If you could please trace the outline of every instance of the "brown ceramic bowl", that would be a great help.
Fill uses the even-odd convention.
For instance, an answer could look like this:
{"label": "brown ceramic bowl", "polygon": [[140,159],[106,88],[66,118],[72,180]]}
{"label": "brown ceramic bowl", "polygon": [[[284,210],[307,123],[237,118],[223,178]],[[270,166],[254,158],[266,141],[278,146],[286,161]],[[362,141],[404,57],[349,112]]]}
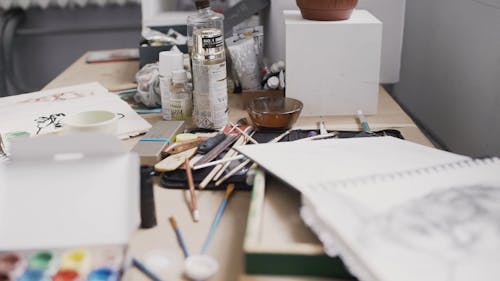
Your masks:
{"label": "brown ceramic bowl", "polygon": [[277,130],[282,129],[287,129],[291,128],[298,118],[303,107],[303,103],[300,101],[292,98],[282,97],[263,97],[255,99],[250,102],[247,111],[255,127],[259,129],[273,129]]}
{"label": "brown ceramic bowl", "polygon": [[296,0],[297,5],[300,9],[302,15],[304,19],[323,21],[328,21],[345,20],[350,18],[354,8],[358,5],[358,0]]}

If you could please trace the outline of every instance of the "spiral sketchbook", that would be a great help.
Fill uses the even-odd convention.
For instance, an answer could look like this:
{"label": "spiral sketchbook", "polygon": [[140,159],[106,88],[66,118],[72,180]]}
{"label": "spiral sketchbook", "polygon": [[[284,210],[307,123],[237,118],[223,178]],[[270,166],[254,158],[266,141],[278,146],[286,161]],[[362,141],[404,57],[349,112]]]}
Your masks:
{"label": "spiral sketchbook", "polygon": [[465,160],[454,163],[329,183],[325,183],[312,187],[308,193],[303,195],[302,217],[318,236],[323,243],[327,252],[332,251],[337,252],[353,274],[363,281],[431,281],[435,280],[460,281],[478,280],[487,281],[499,280],[500,270],[500,159],[494,158],[483,160]]}
{"label": "spiral sketchbook", "polygon": [[477,160],[402,140],[388,137],[344,139],[238,147],[238,150],[276,176],[302,192],[301,216],[322,242],[326,253],[332,256],[339,255],[352,273],[362,281],[398,281],[445,280],[449,281],[482,280],[498,280],[500,253],[500,159]]}

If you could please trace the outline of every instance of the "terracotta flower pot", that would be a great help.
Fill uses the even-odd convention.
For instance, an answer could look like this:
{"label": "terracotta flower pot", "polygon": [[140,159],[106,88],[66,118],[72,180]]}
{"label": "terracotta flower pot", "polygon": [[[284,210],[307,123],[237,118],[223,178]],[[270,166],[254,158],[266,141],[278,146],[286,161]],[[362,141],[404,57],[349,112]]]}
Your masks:
{"label": "terracotta flower pot", "polygon": [[359,0],[296,0],[297,5],[300,9],[302,15],[304,19],[324,21],[347,20],[351,15],[353,10],[356,6]]}

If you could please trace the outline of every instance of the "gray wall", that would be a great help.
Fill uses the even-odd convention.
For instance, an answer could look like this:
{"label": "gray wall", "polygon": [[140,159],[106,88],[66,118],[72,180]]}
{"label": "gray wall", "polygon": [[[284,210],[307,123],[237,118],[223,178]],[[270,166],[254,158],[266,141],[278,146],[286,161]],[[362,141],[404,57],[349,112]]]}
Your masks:
{"label": "gray wall", "polygon": [[140,5],[132,5],[118,6],[114,5],[104,7],[70,8],[65,9],[53,8],[45,10],[33,9],[27,11],[26,19],[18,31],[14,41],[14,66],[19,81],[25,90],[30,91],[39,89],[49,82],[85,52],[93,50],[137,47],[140,40],[141,14]]}
{"label": "gray wall", "polygon": [[400,83],[394,86],[394,95],[409,112],[413,116],[440,142],[454,152],[475,156],[500,155],[500,0],[416,0],[407,2],[401,76]]}

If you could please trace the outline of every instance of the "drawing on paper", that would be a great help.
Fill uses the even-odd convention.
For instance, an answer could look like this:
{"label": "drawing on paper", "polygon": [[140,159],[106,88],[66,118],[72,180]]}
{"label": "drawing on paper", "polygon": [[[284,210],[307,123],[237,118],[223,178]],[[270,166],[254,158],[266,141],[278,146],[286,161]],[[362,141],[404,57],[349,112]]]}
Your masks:
{"label": "drawing on paper", "polygon": [[41,116],[35,119],[35,125],[37,128],[36,135],[40,134],[42,130],[49,128],[58,129],[56,128],[61,128],[62,126],[61,122],[63,117],[66,116],[64,113],[57,113],[55,114],[51,114],[47,116]]}
{"label": "drawing on paper", "polygon": [[370,238],[377,237],[390,243],[397,243],[401,248],[440,259],[447,265],[448,276],[452,281],[457,274],[456,270],[461,262],[465,262],[472,256],[487,260],[496,259],[500,260],[500,187],[480,185],[459,187],[431,193],[423,197],[398,206],[383,214],[371,219],[364,228],[366,232],[361,235],[361,239],[371,240]]}
{"label": "drawing on paper", "polygon": [[52,94],[34,98],[27,99],[25,100],[19,101],[19,103],[28,103],[49,102],[56,102],[72,100],[90,96],[94,95],[94,91],[87,92],[83,92],[69,91],[67,92],[59,92]]}

